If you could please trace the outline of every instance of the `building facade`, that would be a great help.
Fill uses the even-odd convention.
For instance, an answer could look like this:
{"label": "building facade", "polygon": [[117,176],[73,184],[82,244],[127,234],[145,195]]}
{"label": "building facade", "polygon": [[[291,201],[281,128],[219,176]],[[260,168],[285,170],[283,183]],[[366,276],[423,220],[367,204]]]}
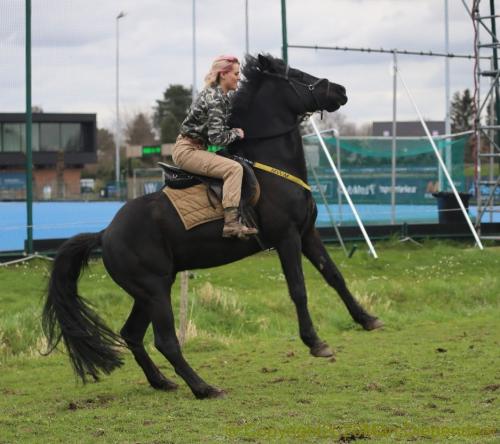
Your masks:
{"label": "building facade", "polygon": [[[97,135],[96,114],[33,113],[32,118],[33,194],[35,200],[50,199],[71,199],[80,197],[80,185],[81,171],[86,165],[97,162]],[[26,135],[25,118],[25,113],[0,113],[0,199],[24,199],[26,187],[25,170]]]}
{"label": "building facade", "polygon": [[[420,121],[396,121],[396,133],[397,137],[425,137],[426,135],[425,131]],[[373,123],[372,136],[387,137],[392,136],[392,121],[378,121]],[[425,121],[431,135],[436,136],[445,134],[445,121]]]}

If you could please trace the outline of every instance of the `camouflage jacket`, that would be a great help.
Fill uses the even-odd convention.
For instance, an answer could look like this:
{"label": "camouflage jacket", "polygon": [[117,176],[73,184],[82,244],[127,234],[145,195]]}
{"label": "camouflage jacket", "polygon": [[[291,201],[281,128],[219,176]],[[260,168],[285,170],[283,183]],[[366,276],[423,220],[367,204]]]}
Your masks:
{"label": "camouflage jacket", "polygon": [[229,128],[227,123],[231,112],[231,106],[230,95],[225,95],[219,85],[215,87],[208,87],[201,91],[195,101],[191,106],[186,117],[181,126],[180,130],[181,134],[202,141],[204,145],[210,145],[227,146],[239,138],[239,136],[235,129]]}

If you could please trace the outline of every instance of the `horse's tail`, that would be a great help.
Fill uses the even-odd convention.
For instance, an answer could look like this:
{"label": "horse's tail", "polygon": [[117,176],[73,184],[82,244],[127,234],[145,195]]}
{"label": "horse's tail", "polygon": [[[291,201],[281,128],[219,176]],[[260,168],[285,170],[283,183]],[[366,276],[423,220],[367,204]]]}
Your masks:
{"label": "horse's tail", "polygon": [[69,239],[59,249],[54,262],[49,281],[47,297],[43,311],[42,320],[43,329],[48,341],[48,350],[47,354],[54,350],[62,338],[66,346],[74,371],[85,384],[88,374],[96,381],[100,371],[107,374],[123,364],[116,346],[121,344],[119,337],[105,325],[99,317],[77,293],[77,282],[83,269],[87,266],[89,257],[92,250],[101,245],[101,233],[82,233]]}

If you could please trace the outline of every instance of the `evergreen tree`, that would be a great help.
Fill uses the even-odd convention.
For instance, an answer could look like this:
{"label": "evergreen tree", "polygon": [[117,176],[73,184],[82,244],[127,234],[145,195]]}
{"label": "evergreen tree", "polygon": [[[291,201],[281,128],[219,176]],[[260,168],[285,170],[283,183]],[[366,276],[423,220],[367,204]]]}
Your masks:
{"label": "evergreen tree", "polygon": [[[450,109],[451,129],[452,133],[458,133],[472,130],[474,121],[474,101],[469,89],[465,89],[462,94],[459,92],[455,92],[453,96]],[[466,163],[472,163],[474,160],[474,156],[473,137],[468,142],[465,147],[464,159]]]}
{"label": "evergreen tree", "polygon": [[469,89],[465,89],[462,94],[459,92],[455,92],[452,99],[450,111],[451,125],[452,134],[453,133],[468,131],[473,129],[473,121],[474,117],[473,112],[473,99],[470,93]]}
{"label": "evergreen tree", "polygon": [[172,112],[167,112],[164,116],[161,122],[160,135],[161,141],[164,143],[174,143],[176,139],[179,132],[181,121],[178,120]]}
{"label": "evergreen tree", "polygon": [[192,100],[191,89],[185,88],[183,85],[175,84],[168,87],[163,94],[163,99],[157,100],[157,104],[154,108],[154,117],[153,119],[155,128],[161,133],[161,143],[170,143],[175,142],[180,126],[186,115]]}
{"label": "evergreen tree", "polygon": [[87,164],[82,172],[82,177],[88,177],[97,179],[100,183],[97,187],[102,187],[107,182],[112,180],[114,176],[114,167],[115,145],[114,136],[108,129],[102,128],[97,128],[97,163],[93,164]]}
{"label": "evergreen tree", "polygon": [[125,130],[126,140],[128,144],[133,145],[144,145],[151,144],[155,143],[155,138],[150,120],[144,113],[139,113],[127,122]]}
{"label": "evergreen tree", "polygon": [[104,128],[98,128],[97,135],[97,156],[99,164],[110,164],[112,167],[113,165],[115,153],[115,145],[114,136],[108,129]]}

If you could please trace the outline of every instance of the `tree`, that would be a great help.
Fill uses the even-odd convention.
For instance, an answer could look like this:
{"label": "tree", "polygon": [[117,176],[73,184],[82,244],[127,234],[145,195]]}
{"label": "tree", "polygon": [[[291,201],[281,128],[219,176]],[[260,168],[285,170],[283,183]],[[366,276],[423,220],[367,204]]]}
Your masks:
{"label": "tree", "polygon": [[[465,89],[462,94],[459,92],[455,92],[452,98],[450,110],[451,129],[452,133],[457,133],[473,130],[474,108],[474,103],[473,98],[470,93],[469,89]],[[472,141],[471,139],[465,148],[465,161],[469,163],[473,161],[474,155],[474,149]]]}
{"label": "tree", "polygon": [[175,142],[177,135],[178,135],[181,122],[176,118],[172,112],[167,112],[163,118],[161,122],[160,133],[160,137],[161,141],[167,143],[171,143]]}
{"label": "tree", "polygon": [[451,127],[452,133],[468,131],[473,129],[474,107],[473,99],[470,93],[469,89],[465,89],[462,94],[459,92],[455,92],[451,102],[450,113]]}
{"label": "tree", "polygon": [[82,172],[82,177],[91,177],[103,182],[97,186],[102,186],[107,182],[113,180],[114,174],[115,143],[113,134],[109,130],[102,128],[98,128],[97,133],[97,164],[87,164]]}
{"label": "tree", "polygon": [[113,165],[115,153],[115,143],[113,134],[107,129],[103,128],[99,128],[97,132],[97,151],[98,163],[110,164]]}
{"label": "tree", "polygon": [[[500,103],[497,103],[495,94],[492,95],[487,106],[487,114],[485,120],[485,124],[493,126],[498,125],[500,121],[498,114],[500,113],[500,109],[497,110],[497,104],[500,108]],[[496,145],[500,147],[500,131],[495,131],[496,135],[493,141]],[[486,142],[487,148],[487,152],[490,151],[490,145],[491,143],[488,139]]]}
{"label": "tree", "polygon": [[141,112],[140,112],[131,119],[126,123],[125,130],[126,142],[131,145],[140,145],[155,144],[155,138],[150,120],[148,116]]}
{"label": "tree", "polygon": [[[324,112],[321,120],[317,118],[315,120],[318,128],[320,131],[334,128],[338,131],[341,136],[353,136],[358,135],[358,131],[355,123],[348,121],[345,115],[337,111],[333,113]],[[312,126],[307,119],[302,125],[301,130],[302,134],[314,132]]]}
{"label": "tree", "polygon": [[356,130],[356,135],[368,137],[373,135],[373,123],[371,122],[366,122],[359,125]]}
{"label": "tree", "polygon": [[163,99],[157,100],[157,104],[154,108],[154,119],[153,117],[154,127],[161,133],[161,143],[170,143],[175,142],[180,126],[186,115],[192,101],[191,90],[179,84],[173,84],[168,87],[163,94]]}

